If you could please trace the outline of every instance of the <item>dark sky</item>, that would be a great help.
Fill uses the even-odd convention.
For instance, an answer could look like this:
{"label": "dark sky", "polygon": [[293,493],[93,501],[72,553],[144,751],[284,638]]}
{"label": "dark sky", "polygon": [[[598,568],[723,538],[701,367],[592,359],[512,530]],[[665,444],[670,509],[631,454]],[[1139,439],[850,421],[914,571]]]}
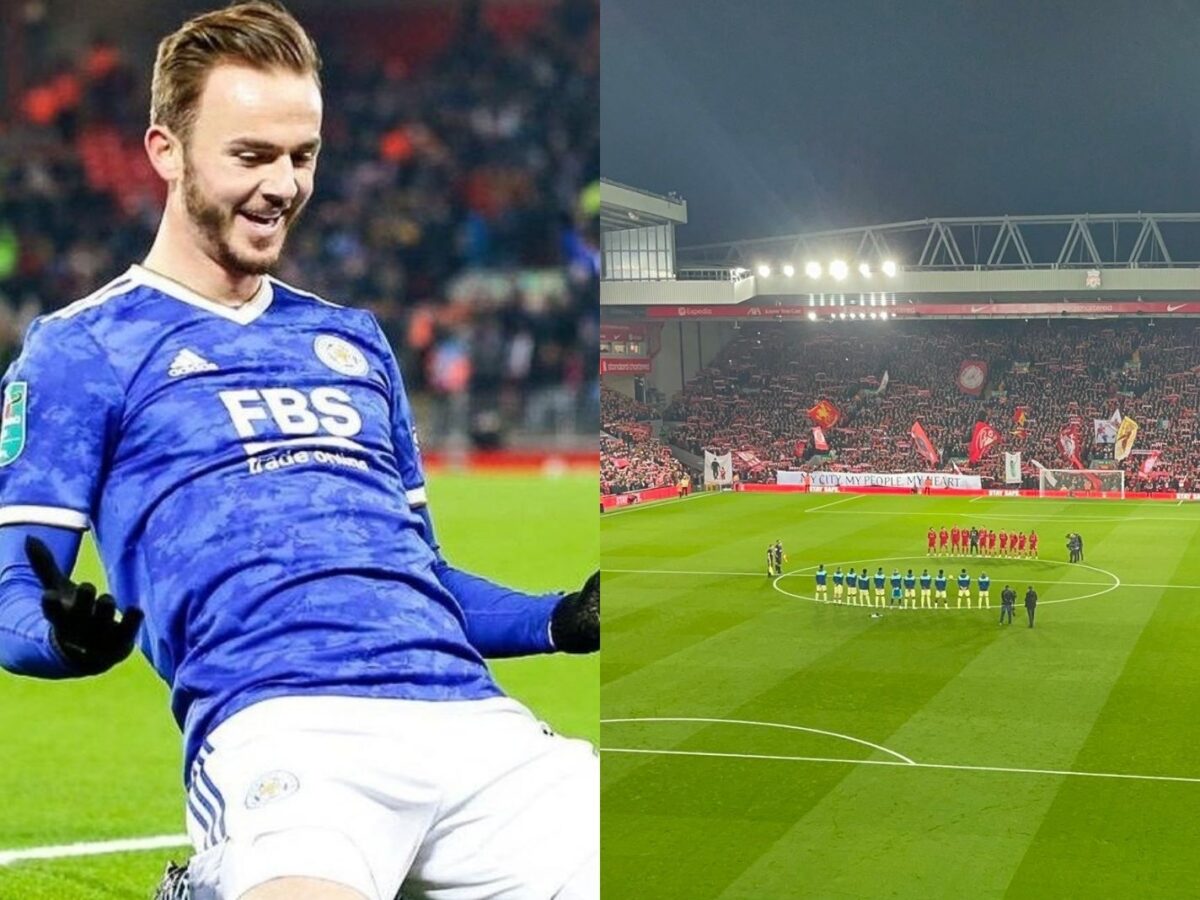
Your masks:
{"label": "dark sky", "polygon": [[1200,210],[1200,0],[986,0],[955,2],[852,0],[602,0],[602,173],[609,178],[658,192],[677,191],[689,202],[689,223],[677,236],[681,245],[938,216]]}

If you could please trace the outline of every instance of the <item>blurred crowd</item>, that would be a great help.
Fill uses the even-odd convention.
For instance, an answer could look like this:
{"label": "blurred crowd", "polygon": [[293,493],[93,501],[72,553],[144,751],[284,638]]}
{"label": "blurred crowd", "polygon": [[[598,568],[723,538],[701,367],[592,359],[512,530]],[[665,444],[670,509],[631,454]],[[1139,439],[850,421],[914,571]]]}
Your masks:
{"label": "blurred crowd", "polygon": [[655,415],[650,407],[606,386],[601,388],[601,492],[605,494],[633,491],[678,484],[686,469],[674,456],[666,444],[654,437],[649,420]]}
{"label": "blurred crowd", "polygon": [[[1003,482],[1003,450],[1022,452],[1024,486],[1037,486],[1035,459],[1047,468],[1071,468],[1057,444],[1061,428],[1074,424],[1081,440],[1080,462],[1098,468],[1117,466],[1111,444],[1093,442],[1093,419],[1109,418],[1118,410],[1140,426],[1134,453],[1118,465],[1126,472],[1126,489],[1194,490],[1200,469],[1200,444],[1195,421],[1200,404],[1200,325],[1193,320],[1067,320],[893,323],[885,328],[819,329],[787,324],[747,329],[721,352],[719,364],[701,371],[670,404],[665,413],[668,442],[692,453],[734,451],[735,469],[743,480],[773,482],[780,467],[861,471],[927,471],[931,466],[917,454],[908,431],[919,420],[940,454],[940,469],[982,475],[985,485]],[[808,409],[825,397],[841,411],[839,423],[825,431],[829,452],[816,451]],[[966,461],[972,430],[977,421],[986,421],[1002,435],[1002,443],[972,467]],[[981,359],[989,369],[985,386],[978,396],[963,392],[956,381],[962,361]],[[1142,451],[1157,451],[1156,463],[1145,472],[1147,457]]]}
{"label": "blurred crowd", "polygon": [[[464,2],[369,10],[376,48],[363,45],[363,19],[341,33],[336,15],[312,29],[323,51],[325,102],[324,142],[313,202],[292,234],[277,276],[335,301],[373,309],[397,351],[411,391],[435,399],[438,410],[430,435],[498,441],[507,430],[593,436],[598,426],[598,4],[593,0],[523,4]],[[86,295],[145,255],[158,224],[163,190],[140,149],[149,93],[150,59],[130,59],[125,47],[99,40],[69,62],[33,76],[20,107],[0,122],[0,354],[11,358],[31,317]],[[387,33],[437,35],[437,40],[379,41]]]}

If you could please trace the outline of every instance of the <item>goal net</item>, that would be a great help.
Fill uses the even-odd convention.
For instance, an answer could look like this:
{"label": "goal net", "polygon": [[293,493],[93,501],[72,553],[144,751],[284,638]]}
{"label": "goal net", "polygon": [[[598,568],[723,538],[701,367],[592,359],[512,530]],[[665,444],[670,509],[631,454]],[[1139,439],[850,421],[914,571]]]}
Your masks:
{"label": "goal net", "polygon": [[1125,472],[1120,470],[1057,469],[1039,468],[1039,496],[1078,496],[1102,498],[1125,498]]}

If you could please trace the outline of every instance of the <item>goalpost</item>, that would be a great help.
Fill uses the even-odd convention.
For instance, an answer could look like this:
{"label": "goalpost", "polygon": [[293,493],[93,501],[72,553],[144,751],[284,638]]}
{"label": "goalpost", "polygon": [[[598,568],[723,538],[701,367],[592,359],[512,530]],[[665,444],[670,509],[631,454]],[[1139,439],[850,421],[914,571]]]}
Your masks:
{"label": "goalpost", "polygon": [[1039,468],[1039,496],[1068,496],[1077,495],[1089,497],[1125,499],[1125,474],[1124,470],[1074,469],[1057,469]]}

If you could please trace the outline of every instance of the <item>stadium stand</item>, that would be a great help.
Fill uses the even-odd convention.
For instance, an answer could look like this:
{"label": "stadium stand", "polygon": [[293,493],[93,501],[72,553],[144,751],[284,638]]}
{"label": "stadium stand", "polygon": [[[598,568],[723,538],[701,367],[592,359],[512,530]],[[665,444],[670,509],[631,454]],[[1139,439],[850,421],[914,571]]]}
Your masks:
{"label": "stadium stand", "polygon": [[657,416],[652,408],[608,387],[601,387],[601,492],[605,494],[622,493],[677,484],[687,470],[672,454],[668,445],[652,436],[651,420]]}
{"label": "stadium stand", "polygon": [[[799,467],[854,471],[921,471],[930,468],[913,450],[908,429],[919,419],[942,456],[940,468],[982,475],[986,484],[1003,481],[1003,455],[997,448],[972,468],[965,463],[973,423],[983,418],[1003,434],[1003,450],[1022,451],[1024,486],[1037,486],[1034,458],[1049,468],[1067,468],[1057,444],[1060,429],[1073,422],[1079,425],[1082,461],[1096,467],[1115,465],[1111,445],[1093,443],[1093,419],[1110,417],[1117,408],[1140,425],[1136,449],[1161,451],[1156,467],[1143,474],[1144,455],[1133,455],[1121,462],[1130,489],[1194,490],[1200,463],[1196,418],[1200,403],[1200,325],[1194,321],[1100,320],[889,323],[886,327],[813,329],[793,325],[761,326],[739,336],[719,354],[720,364],[700,371],[666,409],[668,442],[692,453],[734,451],[735,468],[746,481],[772,482],[778,468]],[[827,432],[831,453],[814,455],[808,408],[825,396],[841,409],[841,420]],[[961,361],[984,359],[989,372],[984,391],[976,397],[960,391],[956,379]],[[889,375],[885,392],[877,392],[884,371]],[[797,441],[807,442],[798,456]]]}
{"label": "stadium stand", "polygon": [[[466,416],[490,415],[533,434],[574,434],[590,443],[598,422],[598,97],[599,16],[596,0],[560,3],[452,3],[346,9],[307,18],[322,44],[326,119],[316,196],[285,251],[278,277],[342,303],[373,309],[397,351],[411,391],[440,400],[442,432]],[[30,319],[90,292],[146,254],[158,223],[162,188],[140,149],[149,95],[149,59],[135,59],[125,46],[98,40],[67,63],[33,73],[20,105],[0,123],[0,360],[11,358]]]}

